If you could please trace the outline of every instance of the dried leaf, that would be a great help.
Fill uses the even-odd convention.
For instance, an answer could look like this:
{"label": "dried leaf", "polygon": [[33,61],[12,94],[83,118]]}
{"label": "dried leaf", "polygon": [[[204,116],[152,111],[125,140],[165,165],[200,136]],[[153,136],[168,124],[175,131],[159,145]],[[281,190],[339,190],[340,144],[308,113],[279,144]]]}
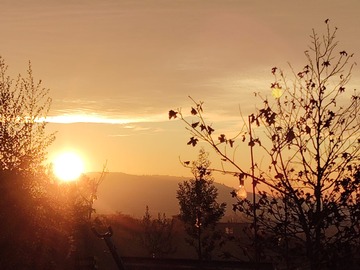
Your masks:
{"label": "dried leaf", "polygon": [[221,143],[226,142],[226,138],[224,134],[221,134],[218,138],[220,142]]}
{"label": "dried leaf", "polygon": [[321,64],[326,67],[330,66],[330,61],[325,61]]}
{"label": "dried leaf", "polygon": [[170,110],[169,113],[169,119],[175,118],[173,119],[177,118],[177,114],[178,112],[173,111],[175,110]]}
{"label": "dried leaf", "polygon": [[235,141],[231,139],[228,141],[230,145],[230,147],[233,147],[234,142]]}
{"label": "dried leaf", "polygon": [[294,140],[292,139],[295,139],[295,134],[293,130],[293,128],[290,128],[287,133],[286,136],[286,140],[289,144],[290,143]]}
{"label": "dried leaf", "polygon": [[196,122],[191,124],[192,128],[196,129],[195,128],[199,125],[199,122]]}
{"label": "dried leaf", "polygon": [[209,134],[210,136],[215,130],[209,126],[208,127],[207,129]]}
{"label": "dried leaf", "polygon": [[349,54],[345,51],[340,51],[340,55],[342,56],[346,56]]}
{"label": "dried leaf", "polygon": [[249,140],[248,146],[252,147],[256,144],[255,143],[252,139],[250,142]]}
{"label": "dried leaf", "polygon": [[198,141],[198,139],[194,137],[191,137],[189,142],[186,144],[189,145],[196,146],[196,145]]}

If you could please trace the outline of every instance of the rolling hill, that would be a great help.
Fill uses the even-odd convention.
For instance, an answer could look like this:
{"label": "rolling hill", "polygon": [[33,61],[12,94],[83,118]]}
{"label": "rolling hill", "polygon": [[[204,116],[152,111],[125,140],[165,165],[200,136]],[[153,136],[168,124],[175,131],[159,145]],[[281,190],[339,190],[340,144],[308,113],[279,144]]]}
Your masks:
{"label": "rolling hill", "polygon": [[[178,183],[189,179],[180,177],[151,175],[132,175],[116,172],[112,172],[107,174],[105,179],[99,187],[98,194],[98,200],[94,202],[94,207],[99,214],[107,214],[120,212],[140,219],[144,213],[147,205],[151,214],[155,216],[159,213],[165,213],[167,217],[179,214],[179,206],[176,197],[176,192],[178,188]],[[234,189],[222,184],[214,183],[218,191],[218,203],[227,202],[227,210],[225,215],[227,219],[240,219],[240,214],[233,213],[232,204],[236,202],[236,199],[232,198],[230,192]]]}

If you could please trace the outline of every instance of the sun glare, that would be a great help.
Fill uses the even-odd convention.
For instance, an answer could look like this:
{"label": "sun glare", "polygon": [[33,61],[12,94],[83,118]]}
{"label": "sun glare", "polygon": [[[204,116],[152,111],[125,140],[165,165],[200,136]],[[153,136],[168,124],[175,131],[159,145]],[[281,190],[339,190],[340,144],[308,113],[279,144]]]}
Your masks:
{"label": "sun glare", "polygon": [[66,152],[57,156],[53,162],[54,170],[56,177],[63,181],[67,182],[69,181],[73,181],[80,177],[80,176],[84,171],[84,165],[82,160],[78,154],[71,152]]}

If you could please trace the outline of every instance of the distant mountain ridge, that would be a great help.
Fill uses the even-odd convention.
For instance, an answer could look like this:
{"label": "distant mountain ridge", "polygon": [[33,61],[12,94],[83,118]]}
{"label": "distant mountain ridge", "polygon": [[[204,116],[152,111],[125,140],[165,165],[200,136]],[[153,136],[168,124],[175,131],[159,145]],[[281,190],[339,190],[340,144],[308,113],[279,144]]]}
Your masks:
{"label": "distant mountain ridge", "polygon": [[[100,185],[98,191],[98,199],[94,202],[94,207],[99,214],[108,214],[120,212],[138,218],[143,217],[147,205],[152,216],[156,217],[158,213],[165,213],[167,217],[179,214],[179,208],[178,201],[176,197],[176,193],[179,183],[189,179],[190,178],[181,177],[158,175],[134,175],[118,172],[111,172],[106,175],[105,179]],[[240,219],[242,215],[234,213],[231,206],[237,201],[230,194],[233,189],[225,185],[214,182],[215,187],[218,189],[218,197],[217,201],[220,203],[226,202],[227,206],[225,215],[229,219]]]}

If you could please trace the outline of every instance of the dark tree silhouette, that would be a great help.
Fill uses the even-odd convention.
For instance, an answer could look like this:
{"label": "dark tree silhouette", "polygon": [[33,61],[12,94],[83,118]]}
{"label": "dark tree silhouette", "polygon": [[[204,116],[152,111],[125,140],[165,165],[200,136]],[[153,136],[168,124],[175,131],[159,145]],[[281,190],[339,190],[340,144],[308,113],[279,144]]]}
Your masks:
{"label": "dark tree silhouette", "polygon": [[[263,106],[248,116],[249,124],[244,120],[244,129],[233,138],[215,132],[215,127],[209,125],[205,119],[202,102],[195,102],[190,112],[194,119],[190,123],[180,110],[170,110],[169,118],[180,118],[185,124],[191,135],[188,144],[194,146],[200,141],[204,141],[214,149],[223,162],[222,167],[210,169],[232,174],[242,180],[251,180],[259,195],[259,200],[238,199],[234,209],[242,212],[254,220],[253,227],[254,239],[257,239],[257,252],[264,251],[269,256],[275,252],[279,255],[286,267],[291,268],[293,264],[307,265],[312,269],[354,267],[354,259],[359,246],[360,193],[359,172],[360,132],[359,96],[354,89],[353,94],[345,90],[350,79],[353,66],[350,62],[353,55],[339,49],[336,37],[337,28],[331,29],[327,19],[325,35],[320,36],[313,30],[309,49],[305,53],[307,62],[299,72],[295,72],[291,66],[293,80],[289,81],[283,70],[274,66],[271,71],[276,80],[271,84],[273,98],[269,99],[259,93],[255,95],[263,101]],[[261,159],[261,164],[255,162],[251,168],[245,168],[243,164],[234,159],[237,147],[244,141],[251,149],[256,147],[256,158]],[[261,131],[259,136],[254,136],[257,127]]]}
{"label": "dark tree silhouette", "polygon": [[162,215],[158,212],[158,217],[154,219],[150,214],[148,205],[146,208],[145,214],[141,222],[143,227],[142,244],[148,252],[150,256],[154,257],[162,257],[165,255],[173,253],[176,251],[173,241],[174,232],[173,230],[174,224],[172,219],[166,218],[165,214]]}
{"label": "dark tree silhouette", "polygon": [[221,234],[215,230],[215,226],[223,216],[225,212],[226,204],[224,203],[219,204],[216,200],[218,195],[216,187],[213,184],[213,180],[210,169],[208,170],[210,163],[208,159],[208,154],[202,148],[199,153],[199,157],[197,161],[192,162],[192,172],[195,178],[179,184],[179,188],[177,192],[177,197],[180,207],[180,219],[184,222],[185,230],[188,236],[185,241],[195,248],[200,260],[204,259],[207,260],[211,259],[211,253],[221,239]]}
{"label": "dark tree silhouette", "polygon": [[19,76],[15,82],[6,74],[7,68],[4,59],[0,57],[0,119],[1,123],[0,130],[1,147],[0,148],[0,169],[9,171],[14,170],[20,171],[35,172],[42,169],[41,167],[46,157],[46,149],[55,139],[54,134],[46,135],[45,130],[47,123],[45,120],[51,104],[51,99],[49,96],[49,90],[42,87],[41,81],[35,82],[32,71],[30,62],[26,77]]}
{"label": "dark tree silhouette", "polygon": [[7,74],[7,68],[4,59],[0,57],[0,198],[0,261],[1,269],[54,269],[59,266],[67,268],[67,261],[72,267],[73,263],[68,258],[75,246],[74,240],[79,231],[79,226],[88,222],[93,211],[92,203],[96,197],[97,188],[104,177],[104,172],[99,179],[91,179],[83,175],[77,183],[62,184],[58,182],[52,174],[51,166],[45,166],[47,148],[55,139],[54,134],[46,134],[46,128],[47,124],[46,119],[51,103],[48,89],[42,88],[42,81],[35,82],[30,62],[26,77],[19,75],[15,82]]}
{"label": "dark tree silhouette", "polygon": [[[26,78],[19,75],[16,81],[7,76],[7,68],[4,59],[0,57],[0,191],[2,195],[0,201],[0,213],[1,225],[0,248],[1,252],[0,263],[2,269],[24,269],[35,268],[40,269],[52,266],[48,255],[52,252],[44,244],[45,238],[49,245],[52,240],[45,236],[48,232],[47,228],[51,227],[51,221],[44,223],[44,217],[50,208],[45,205],[46,191],[43,186],[48,184],[44,162],[46,158],[46,148],[54,141],[54,134],[45,134],[46,123],[45,119],[50,107],[51,100],[48,95],[49,91],[41,86],[41,81],[35,83],[30,62]],[[46,258],[47,263],[43,263],[42,258]],[[62,246],[60,241],[58,247]]]}

